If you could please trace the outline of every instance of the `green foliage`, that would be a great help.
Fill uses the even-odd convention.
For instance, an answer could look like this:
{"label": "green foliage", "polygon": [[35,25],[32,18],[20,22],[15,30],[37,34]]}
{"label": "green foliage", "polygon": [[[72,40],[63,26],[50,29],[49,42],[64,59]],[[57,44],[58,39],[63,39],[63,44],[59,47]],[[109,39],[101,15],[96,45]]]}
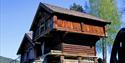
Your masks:
{"label": "green foliage", "polygon": [[107,41],[105,42],[108,46],[112,45],[112,44],[117,33],[120,27],[121,21],[120,23],[120,19],[116,6],[115,5],[115,1],[113,0],[90,0],[91,6],[91,14],[92,14],[98,17],[106,20],[111,22],[111,25],[106,26],[108,27],[107,31],[108,35],[108,38],[104,39]]}
{"label": "green foliage", "polygon": [[75,10],[76,11],[83,12],[84,11],[81,5],[79,5],[75,3],[72,3],[74,4],[70,6],[70,10]]}
{"label": "green foliage", "polygon": [[101,52],[101,48],[102,50],[104,63],[106,63],[107,53],[107,47],[113,44],[115,37],[120,27],[121,21],[120,23],[120,18],[118,12],[118,11],[115,5],[115,0],[89,0],[91,4],[90,3],[91,7],[91,14],[92,14],[98,17],[106,20],[111,22],[111,24],[106,27],[109,28],[105,31],[109,34],[106,34],[109,36],[107,38],[99,40],[97,44],[98,49],[96,50],[99,52]]}

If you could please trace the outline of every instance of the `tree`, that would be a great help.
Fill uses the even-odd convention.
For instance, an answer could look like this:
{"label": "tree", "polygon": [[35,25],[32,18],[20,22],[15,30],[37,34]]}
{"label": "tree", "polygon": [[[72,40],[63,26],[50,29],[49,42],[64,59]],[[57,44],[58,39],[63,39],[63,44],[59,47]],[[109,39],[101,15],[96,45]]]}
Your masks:
{"label": "tree", "polygon": [[74,4],[70,6],[70,10],[76,10],[74,11],[84,12],[84,11],[81,5],[79,5],[75,3],[72,3]]}
{"label": "tree", "polygon": [[107,53],[107,46],[111,46],[113,43],[115,37],[120,27],[121,22],[120,21],[119,15],[117,9],[115,5],[115,1],[113,0],[90,0],[91,12],[90,11],[91,14],[103,19],[108,20],[106,21],[111,21],[111,25],[107,26],[109,28],[107,29],[108,37],[106,38],[104,38],[99,41],[100,44],[103,44],[100,46],[99,44],[98,47],[99,45],[98,49],[99,47],[104,48],[102,50],[104,63],[106,63]]}

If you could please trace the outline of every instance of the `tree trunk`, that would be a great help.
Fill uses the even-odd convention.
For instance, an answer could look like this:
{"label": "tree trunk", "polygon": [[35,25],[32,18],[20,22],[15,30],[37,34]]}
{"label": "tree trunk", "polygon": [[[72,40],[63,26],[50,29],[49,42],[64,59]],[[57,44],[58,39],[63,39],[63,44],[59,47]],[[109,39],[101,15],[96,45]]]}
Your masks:
{"label": "tree trunk", "polygon": [[105,38],[102,38],[102,42],[103,50],[102,48],[103,59],[103,63],[107,63],[107,47],[105,42],[106,42]]}

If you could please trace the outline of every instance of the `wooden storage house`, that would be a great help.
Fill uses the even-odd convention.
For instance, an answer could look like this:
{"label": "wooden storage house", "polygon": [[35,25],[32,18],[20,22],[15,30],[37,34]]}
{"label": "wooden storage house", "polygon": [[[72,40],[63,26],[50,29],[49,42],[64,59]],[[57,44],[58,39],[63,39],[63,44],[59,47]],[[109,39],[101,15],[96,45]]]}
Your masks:
{"label": "wooden storage house", "polygon": [[[37,11],[30,29],[30,31],[33,31],[33,38],[32,40],[35,45],[36,49],[36,58],[43,58],[44,60],[44,62],[51,63],[97,63],[96,53],[96,49],[95,45],[97,41],[101,38],[106,36],[106,25],[111,23],[106,21],[84,13],[79,12],[67,9],[52,5],[43,3],[40,3]],[[40,45],[39,46],[39,47],[36,46]]]}

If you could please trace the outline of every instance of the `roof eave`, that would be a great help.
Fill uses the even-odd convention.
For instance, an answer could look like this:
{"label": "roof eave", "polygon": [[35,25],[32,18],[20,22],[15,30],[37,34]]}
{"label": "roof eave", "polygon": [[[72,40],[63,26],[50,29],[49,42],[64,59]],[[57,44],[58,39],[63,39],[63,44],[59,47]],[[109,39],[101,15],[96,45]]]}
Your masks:
{"label": "roof eave", "polygon": [[100,20],[94,19],[83,17],[71,15],[63,13],[57,12],[55,10],[54,14],[56,15],[57,13],[60,14],[64,15],[63,14],[65,15],[74,16],[75,17],[88,19],[93,20],[98,22],[107,24],[111,24],[112,23],[105,20],[101,19]]}
{"label": "roof eave", "polygon": [[17,54],[18,55],[22,53],[20,53],[23,43],[24,43],[25,35],[27,34],[25,34],[21,43],[21,44],[18,49]]}
{"label": "roof eave", "polygon": [[26,43],[23,41],[27,38],[32,45],[34,44],[32,44],[32,40],[25,32],[25,34],[22,41],[17,53],[17,55],[21,54],[21,49],[24,43]]}

